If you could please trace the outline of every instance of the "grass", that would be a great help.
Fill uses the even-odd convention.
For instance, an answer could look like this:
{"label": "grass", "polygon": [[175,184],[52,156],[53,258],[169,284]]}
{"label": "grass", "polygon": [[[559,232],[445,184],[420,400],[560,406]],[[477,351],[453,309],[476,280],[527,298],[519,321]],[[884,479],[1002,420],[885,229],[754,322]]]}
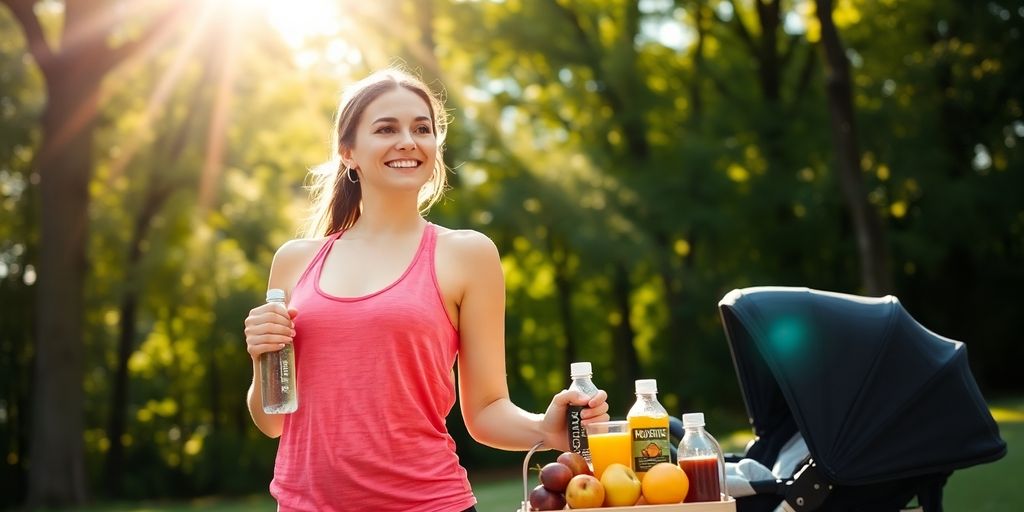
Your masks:
{"label": "grass", "polygon": [[980,512],[1014,510],[1024,510],[1024,487],[1020,482],[1020,476],[1024,471],[1024,453],[1015,449],[1024,439],[1024,398],[1009,402],[997,402],[991,409],[994,417],[999,424],[1001,437],[1007,443],[1008,449],[1006,456],[998,461],[957,471],[951,477],[945,488],[943,505],[945,510],[950,512],[969,511]]}
{"label": "grass", "polygon": [[[1024,510],[1024,485],[1020,484],[1019,475],[1024,474],[1024,453],[1013,449],[1024,437],[1024,398],[1011,401],[998,401],[990,408],[1000,427],[1000,434],[1010,447],[1007,455],[999,461],[955,472],[945,487],[943,509],[948,512],[983,512],[1013,510]],[[275,504],[267,494],[242,499],[214,498],[197,499],[187,502],[127,504],[111,504],[79,509],[83,512],[192,512],[199,510],[214,512],[270,512],[275,510]],[[523,484],[517,470],[511,469],[506,473],[481,475],[471,474],[479,512],[511,512],[516,511],[523,497]],[[723,444],[731,449],[744,443],[744,434],[739,433],[725,437]],[[531,484],[535,483],[535,476],[531,475]]]}

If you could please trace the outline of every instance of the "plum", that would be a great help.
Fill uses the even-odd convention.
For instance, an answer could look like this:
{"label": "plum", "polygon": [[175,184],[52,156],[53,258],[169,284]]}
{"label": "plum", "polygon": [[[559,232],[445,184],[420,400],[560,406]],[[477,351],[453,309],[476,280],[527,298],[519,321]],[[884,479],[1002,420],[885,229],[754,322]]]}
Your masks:
{"label": "plum", "polygon": [[558,462],[553,462],[546,465],[541,469],[540,476],[540,481],[542,485],[550,491],[557,493],[563,493],[574,475],[573,470],[567,466]]}
{"label": "plum", "polygon": [[560,493],[551,491],[546,488],[542,485],[537,485],[531,492],[529,496],[529,501],[531,510],[538,510],[542,511],[551,510],[561,510],[565,507],[566,503],[564,496]]}

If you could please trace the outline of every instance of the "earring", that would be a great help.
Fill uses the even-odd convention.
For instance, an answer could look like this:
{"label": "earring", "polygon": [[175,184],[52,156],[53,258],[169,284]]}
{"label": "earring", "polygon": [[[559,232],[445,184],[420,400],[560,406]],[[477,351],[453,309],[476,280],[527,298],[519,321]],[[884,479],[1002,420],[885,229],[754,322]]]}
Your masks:
{"label": "earring", "polygon": [[358,176],[357,178],[353,178],[352,174],[353,168],[349,167],[347,167],[345,173],[346,171],[346,176],[351,183],[358,183],[359,181]]}

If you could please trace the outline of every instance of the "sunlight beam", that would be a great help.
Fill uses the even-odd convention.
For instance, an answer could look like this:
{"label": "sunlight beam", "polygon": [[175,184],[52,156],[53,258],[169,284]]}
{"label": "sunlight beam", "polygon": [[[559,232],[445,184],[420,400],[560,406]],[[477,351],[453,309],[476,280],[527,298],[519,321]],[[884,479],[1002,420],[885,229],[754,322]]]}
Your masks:
{"label": "sunlight beam", "polygon": [[213,207],[219,190],[219,179],[222,173],[224,164],[224,149],[226,142],[227,125],[234,94],[232,89],[235,79],[238,61],[238,48],[242,22],[236,18],[229,17],[228,30],[218,51],[221,52],[215,57],[219,60],[216,95],[210,114],[209,128],[206,152],[200,178],[198,196],[198,205],[200,215]]}
{"label": "sunlight beam", "polygon": [[283,40],[293,49],[299,48],[307,39],[324,35],[336,35],[340,33],[341,17],[338,0],[229,0],[231,10],[243,14],[258,13],[266,18],[267,22],[277,30]]}
{"label": "sunlight beam", "polygon": [[[151,124],[153,119],[158,116],[179,81],[186,66],[200,42],[209,35],[208,31],[213,17],[213,9],[204,8],[195,24],[189,31],[184,43],[179,49],[168,69],[161,75],[154,90],[148,99],[140,122],[141,128],[148,128]],[[136,153],[143,140],[140,136],[127,139],[127,144],[112,163],[108,180],[112,181],[122,174],[124,170]]]}

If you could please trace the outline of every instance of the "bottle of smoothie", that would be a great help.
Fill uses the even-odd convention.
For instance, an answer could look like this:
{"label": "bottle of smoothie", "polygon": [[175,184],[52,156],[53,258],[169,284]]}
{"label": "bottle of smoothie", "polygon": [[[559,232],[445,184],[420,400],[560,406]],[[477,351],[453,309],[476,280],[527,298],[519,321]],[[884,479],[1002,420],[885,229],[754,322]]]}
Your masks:
{"label": "bottle of smoothie", "polygon": [[670,462],[669,437],[669,418],[666,410],[657,400],[657,384],[655,379],[643,379],[635,381],[635,388],[637,400],[627,415],[630,431],[632,468],[641,480],[648,469],[661,462]]}
{"label": "bottle of smoothie", "polygon": [[718,443],[704,428],[705,422],[703,413],[689,413],[682,416],[684,435],[679,444],[677,454],[679,464],[689,479],[689,490],[684,502],[696,502],[721,501],[724,487],[724,459],[722,451]]}

